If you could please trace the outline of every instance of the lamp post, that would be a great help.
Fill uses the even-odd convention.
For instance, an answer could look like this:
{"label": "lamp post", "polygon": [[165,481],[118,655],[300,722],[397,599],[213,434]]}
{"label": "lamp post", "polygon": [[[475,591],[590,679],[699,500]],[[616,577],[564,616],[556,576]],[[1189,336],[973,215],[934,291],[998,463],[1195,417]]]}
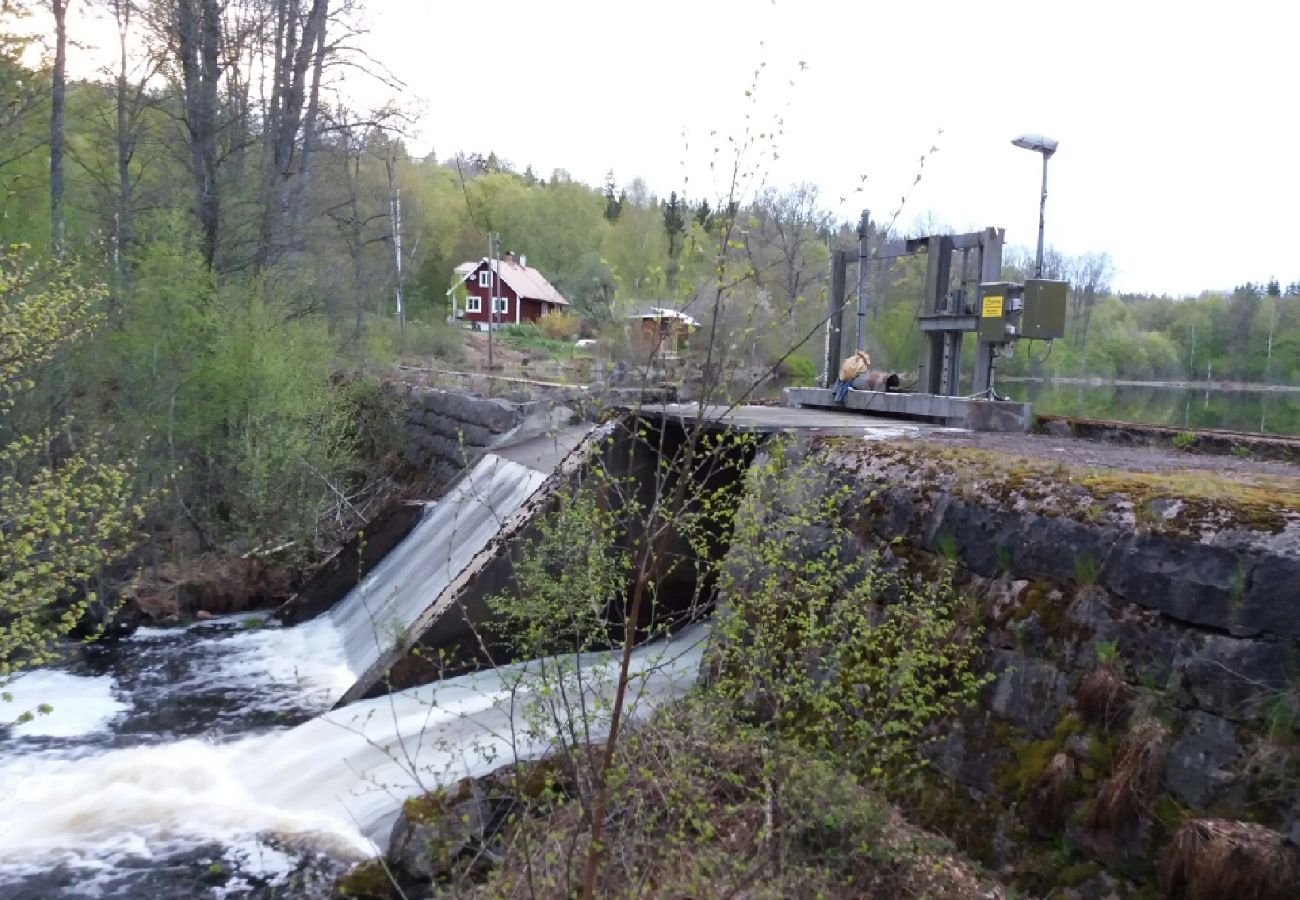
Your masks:
{"label": "lamp post", "polygon": [[1043,163],[1042,186],[1041,190],[1035,277],[1041,278],[1043,273],[1045,204],[1047,196],[1047,161],[1056,151],[1059,141],[1042,135],[1024,134],[1011,141],[1014,146],[1042,154]]}

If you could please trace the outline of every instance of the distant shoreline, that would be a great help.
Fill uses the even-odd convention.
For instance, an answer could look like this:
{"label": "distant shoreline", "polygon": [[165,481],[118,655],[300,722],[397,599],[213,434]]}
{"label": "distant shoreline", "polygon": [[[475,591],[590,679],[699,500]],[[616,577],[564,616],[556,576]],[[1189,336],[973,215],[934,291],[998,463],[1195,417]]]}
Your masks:
{"label": "distant shoreline", "polygon": [[1141,381],[1136,380],[1062,377],[999,376],[998,382],[1030,383],[1034,382],[1048,384],[1077,385],[1092,387],[1122,386],[1127,387],[1141,387],[1163,389],[1185,389],[1227,392],[1247,392],[1300,393],[1300,386],[1228,381]]}

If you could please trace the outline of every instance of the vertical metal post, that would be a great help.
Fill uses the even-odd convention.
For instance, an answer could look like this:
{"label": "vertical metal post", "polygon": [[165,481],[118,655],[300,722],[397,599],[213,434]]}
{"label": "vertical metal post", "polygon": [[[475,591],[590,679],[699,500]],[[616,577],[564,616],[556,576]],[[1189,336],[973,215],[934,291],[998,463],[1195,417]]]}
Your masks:
{"label": "vertical metal post", "polygon": [[863,210],[861,215],[858,233],[859,239],[859,257],[857,303],[857,314],[855,344],[856,350],[866,350],[866,322],[867,290],[866,286],[867,262],[869,254],[868,245],[869,223],[869,210]]}
{"label": "vertical metal post", "polygon": [[[930,316],[938,314],[949,284],[953,249],[951,236],[937,235],[929,238],[927,244],[927,271],[923,311],[925,315]],[[920,381],[926,393],[940,395],[944,394],[944,383],[945,337],[943,331],[925,332],[919,367]]]}
{"label": "vertical metal post", "polygon": [[[1000,229],[988,228],[983,233],[980,244],[980,282],[995,282],[1001,279],[1004,232]],[[985,395],[989,393],[992,382],[992,372],[994,360],[994,345],[979,338],[977,348],[972,387],[973,395]],[[976,300],[977,311],[982,299],[977,293]]]}
{"label": "vertical metal post", "polygon": [[1044,238],[1045,212],[1045,205],[1047,197],[1047,173],[1049,154],[1043,153],[1043,164],[1042,183],[1040,199],[1040,211],[1036,259],[1035,278],[1043,278]]}
{"label": "vertical metal post", "polygon": [[494,366],[493,343],[493,322],[494,298],[496,294],[496,280],[497,276],[495,260],[494,261],[496,243],[493,233],[489,232],[487,236],[488,240],[488,247],[487,258],[490,274],[488,330],[487,346],[488,350],[488,369],[490,374]]}
{"label": "vertical metal post", "polygon": [[832,255],[830,275],[830,287],[828,295],[826,352],[824,362],[823,387],[829,387],[836,381],[841,360],[842,326],[843,309],[846,296],[847,252],[837,249]]}

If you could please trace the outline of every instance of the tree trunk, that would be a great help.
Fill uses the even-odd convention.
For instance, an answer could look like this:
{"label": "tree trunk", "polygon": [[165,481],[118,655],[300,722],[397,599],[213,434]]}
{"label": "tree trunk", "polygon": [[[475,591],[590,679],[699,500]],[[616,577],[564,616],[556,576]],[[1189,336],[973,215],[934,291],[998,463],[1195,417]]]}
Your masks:
{"label": "tree trunk", "polygon": [[317,33],[311,90],[303,126],[303,141],[297,186],[291,196],[290,246],[294,249],[301,249],[307,196],[310,187],[312,162],[315,149],[320,103],[320,92],[325,54],[325,43],[326,29],[323,24]]}
{"label": "tree trunk", "polygon": [[209,268],[215,264],[219,237],[220,199],[218,178],[217,129],[219,54],[221,31],[219,0],[181,0],[177,5],[177,46],[181,64],[186,124],[190,143],[191,171],[196,197],[196,211],[201,233],[201,248],[204,259]]}
{"label": "tree trunk", "polygon": [[265,195],[258,251],[258,266],[266,266],[282,251],[285,219],[289,212],[298,136],[301,130],[310,126],[304,122],[304,107],[314,114],[317,86],[312,88],[313,105],[307,106],[309,68],[319,79],[319,68],[312,66],[313,56],[323,53],[323,40],[329,5],[328,0],[313,0],[305,18],[301,18],[299,0],[281,0],[277,21],[276,54],[271,108],[267,120],[267,140],[270,150],[265,171]]}
{"label": "tree trunk", "polygon": [[134,151],[134,137],[129,126],[128,107],[128,52],[127,41],[130,24],[131,6],[129,0],[115,0],[114,12],[118,28],[120,58],[116,86],[116,129],[118,190],[115,205],[116,228],[114,254],[114,265],[120,291],[124,278],[122,255],[129,247],[133,237],[133,215],[132,186],[130,176],[130,161]]}
{"label": "tree trunk", "polygon": [[56,256],[61,256],[64,248],[64,218],[63,214],[64,170],[63,166],[64,146],[64,114],[66,87],[66,55],[67,43],[66,18],[69,0],[50,0],[55,21],[55,54],[52,78],[50,133],[50,200],[51,222],[51,249]]}

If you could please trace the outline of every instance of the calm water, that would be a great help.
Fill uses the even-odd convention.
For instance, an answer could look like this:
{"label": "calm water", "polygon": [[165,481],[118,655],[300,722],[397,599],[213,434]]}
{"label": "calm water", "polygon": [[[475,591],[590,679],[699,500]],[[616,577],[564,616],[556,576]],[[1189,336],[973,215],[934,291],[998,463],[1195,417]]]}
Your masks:
{"label": "calm water", "polygon": [[1001,382],[998,389],[1013,398],[1032,401],[1035,413],[1067,415],[1138,422],[1192,429],[1211,428],[1285,435],[1300,435],[1300,392],[1226,391],[1149,386],[1052,384],[1040,382]]}

